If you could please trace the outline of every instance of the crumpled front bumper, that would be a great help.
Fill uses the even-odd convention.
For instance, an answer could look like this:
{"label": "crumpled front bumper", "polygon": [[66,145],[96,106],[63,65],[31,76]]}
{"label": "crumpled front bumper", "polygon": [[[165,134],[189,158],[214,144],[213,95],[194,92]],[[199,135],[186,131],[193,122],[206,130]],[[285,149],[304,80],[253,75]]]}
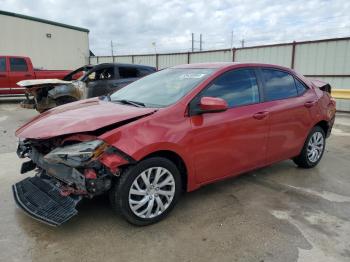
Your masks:
{"label": "crumpled front bumper", "polygon": [[37,176],[33,177],[29,177],[13,185],[12,188],[16,204],[27,214],[35,219],[52,226],[58,226],[70,219],[78,213],[75,207],[82,198],[79,196],[62,196],[59,188],[52,183]]}

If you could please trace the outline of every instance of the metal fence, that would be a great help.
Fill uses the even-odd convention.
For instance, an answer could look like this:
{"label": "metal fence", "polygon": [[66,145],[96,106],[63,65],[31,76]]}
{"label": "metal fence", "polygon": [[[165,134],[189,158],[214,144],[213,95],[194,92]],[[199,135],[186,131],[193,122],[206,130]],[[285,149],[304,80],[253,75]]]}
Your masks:
{"label": "metal fence", "polygon": [[[338,38],[318,40],[287,43],[239,48],[215,50],[197,52],[177,53],[155,54],[132,55],[110,56],[94,56],[89,59],[91,64],[96,64],[108,62],[141,64],[153,66],[159,69],[165,68],[180,64],[207,62],[255,62],[270,63],[284,66],[292,68],[310,78],[316,78],[330,83],[333,88],[350,90],[350,37],[345,38]],[[345,99],[337,98],[338,109],[345,111],[350,111],[350,101]]]}

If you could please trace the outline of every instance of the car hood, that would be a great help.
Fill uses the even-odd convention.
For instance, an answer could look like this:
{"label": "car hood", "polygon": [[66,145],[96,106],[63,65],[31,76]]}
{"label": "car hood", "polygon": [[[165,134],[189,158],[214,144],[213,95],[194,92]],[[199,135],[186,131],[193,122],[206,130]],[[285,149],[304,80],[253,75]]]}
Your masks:
{"label": "car hood", "polygon": [[58,107],[43,113],[33,119],[21,127],[16,132],[16,136],[20,138],[44,139],[69,134],[92,131],[114,124],[148,115],[154,113],[158,109],[150,108],[142,108],[125,105],[117,104],[110,102],[103,101],[97,98],[92,98],[94,99],[83,100]]}
{"label": "car hood", "polygon": [[34,79],[30,80],[24,80],[17,82],[17,85],[23,87],[30,88],[34,86],[45,86],[50,85],[69,84],[73,82],[71,81],[66,81],[58,79]]}

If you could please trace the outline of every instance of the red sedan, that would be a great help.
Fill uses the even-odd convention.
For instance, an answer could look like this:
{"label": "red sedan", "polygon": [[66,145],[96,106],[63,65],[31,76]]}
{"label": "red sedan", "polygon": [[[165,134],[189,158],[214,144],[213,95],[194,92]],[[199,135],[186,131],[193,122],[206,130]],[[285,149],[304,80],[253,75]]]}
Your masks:
{"label": "red sedan", "polygon": [[318,81],[311,81],[290,69],[274,65],[239,63],[212,63],[183,65],[163,70],[143,78],[108,96],[75,102],[52,109],[38,116],[17,130],[16,134],[20,139],[17,152],[20,157],[29,159],[22,165],[21,174],[36,169],[36,176],[27,178],[12,186],[17,205],[35,218],[51,225],[59,225],[77,214],[76,204],[83,198],[89,198],[109,192],[112,206],[130,222],[139,225],[145,225],[159,221],[171,211],[183,191],[192,191],[203,185],[233,176],[286,159],[292,159],[299,167],[312,168],[318,164],[323,155],[327,138],[330,134],[335,115],[335,103],[330,94],[331,85]]}

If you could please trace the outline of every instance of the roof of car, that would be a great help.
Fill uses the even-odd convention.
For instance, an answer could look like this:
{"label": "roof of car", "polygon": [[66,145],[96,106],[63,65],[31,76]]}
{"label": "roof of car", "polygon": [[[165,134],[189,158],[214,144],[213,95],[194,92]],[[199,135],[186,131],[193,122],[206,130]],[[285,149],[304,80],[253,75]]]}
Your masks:
{"label": "roof of car", "polygon": [[121,66],[125,67],[142,68],[150,68],[155,69],[155,67],[144,65],[135,64],[119,63],[100,63],[102,64],[95,65],[94,68],[95,69],[107,67],[112,66]]}
{"label": "roof of car", "polygon": [[249,67],[271,67],[278,68],[286,70],[290,70],[289,68],[277,65],[264,63],[246,62],[215,62],[211,63],[198,63],[188,64],[178,65],[171,68],[200,68],[207,69],[205,68],[211,69],[209,68],[216,69],[220,69],[233,66],[242,67],[246,66]]}

